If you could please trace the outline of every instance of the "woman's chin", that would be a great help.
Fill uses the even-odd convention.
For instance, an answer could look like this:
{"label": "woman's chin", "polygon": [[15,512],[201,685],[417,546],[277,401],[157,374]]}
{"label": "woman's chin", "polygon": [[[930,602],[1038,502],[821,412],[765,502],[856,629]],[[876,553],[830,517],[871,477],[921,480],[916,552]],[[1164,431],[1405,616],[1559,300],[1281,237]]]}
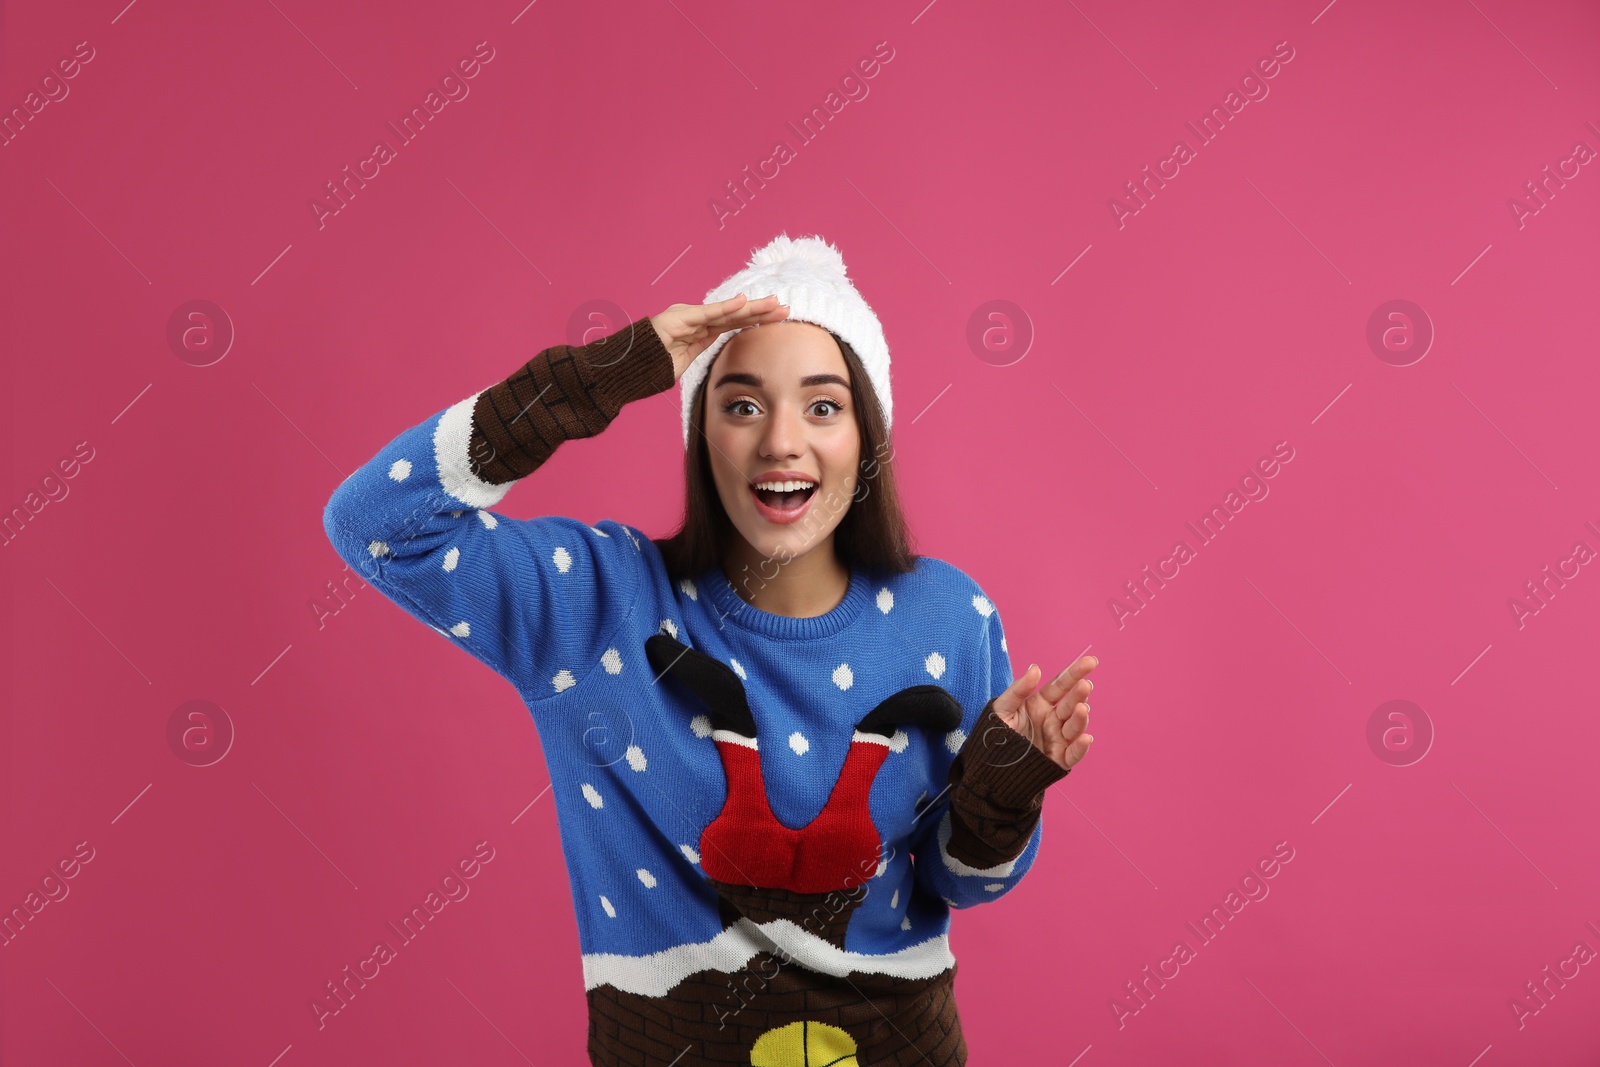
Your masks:
{"label": "woman's chin", "polygon": [[797,532],[792,534],[774,531],[773,526],[757,517],[751,523],[759,529],[741,529],[740,532],[759,558],[766,560],[774,560],[781,564],[786,564],[799,559],[816,547],[816,539],[803,536]]}

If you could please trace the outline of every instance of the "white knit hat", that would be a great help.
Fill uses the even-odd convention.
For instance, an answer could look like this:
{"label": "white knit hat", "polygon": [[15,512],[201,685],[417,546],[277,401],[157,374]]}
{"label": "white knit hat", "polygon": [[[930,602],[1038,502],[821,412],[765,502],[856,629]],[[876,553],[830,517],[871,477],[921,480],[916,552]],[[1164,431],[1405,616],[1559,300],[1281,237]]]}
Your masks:
{"label": "white knit hat", "polygon": [[[782,233],[765,247],[754,251],[747,266],[707,293],[704,303],[710,304],[744,293],[750,301],[774,294],[791,309],[784,321],[804,321],[826,328],[851,345],[863,364],[881,406],[887,428],[893,424],[888,349],[879,319],[846,276],[846,268],[840,251],[817,235],[792,239]],[[714,340],[680,377],[684,442],[688,445],[694,396],[720,350],[739,330],[729,330]]]}

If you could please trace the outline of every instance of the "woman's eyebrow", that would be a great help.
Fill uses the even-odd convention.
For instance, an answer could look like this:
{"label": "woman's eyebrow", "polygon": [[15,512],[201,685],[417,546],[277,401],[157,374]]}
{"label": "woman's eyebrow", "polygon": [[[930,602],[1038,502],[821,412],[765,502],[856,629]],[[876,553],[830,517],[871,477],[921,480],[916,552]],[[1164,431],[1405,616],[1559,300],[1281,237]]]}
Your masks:
{"label": "woman's eyebrow", "polygon": [[[730,372],[721,376],[714,385],[714,389],[730,384],[741,384],[756,388],[763,388],[764,380],[760,375],[744,372]],[[800,380],[800,387],[805,388],[826,384],[836,384],[849,389],[849,382],[840,376],[829,373],[822,373],[805,376]]]}

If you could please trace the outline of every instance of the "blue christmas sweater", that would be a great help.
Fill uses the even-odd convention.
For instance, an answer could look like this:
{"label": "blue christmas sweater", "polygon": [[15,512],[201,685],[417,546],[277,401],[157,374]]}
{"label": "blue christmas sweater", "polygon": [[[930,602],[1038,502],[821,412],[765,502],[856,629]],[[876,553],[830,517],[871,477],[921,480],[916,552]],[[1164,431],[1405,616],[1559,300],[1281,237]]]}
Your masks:
{"label": "blue christmas sweater", "polygon": [[[992,700],[1013,681],[1000,614],[978,584],[951,563],[920,556],[912,573],[885,576],[853,567],[844,600],[819,617],[778,616],[750,605],[719,566],[674,582],[655,543],[627,523],[549,516],[520,521],[490,510],[565,440],[599,434],[626,403],[673,387],[674,364],[647,317],[589,345],[548,347],[507,379],[404,430],[333,492],[323,525],[337,552],[385,596],[512,683],[530,710],[544,751],[577,920],[589,1010],[589,1054],[595,1064],[964,1064],[967,1056],[954,998],[949,911],[1001,899],[1031,868],[1041,841],[1043,791],[1067,772],[995,716]],[[756,590],[759,574],[734,579]]]}

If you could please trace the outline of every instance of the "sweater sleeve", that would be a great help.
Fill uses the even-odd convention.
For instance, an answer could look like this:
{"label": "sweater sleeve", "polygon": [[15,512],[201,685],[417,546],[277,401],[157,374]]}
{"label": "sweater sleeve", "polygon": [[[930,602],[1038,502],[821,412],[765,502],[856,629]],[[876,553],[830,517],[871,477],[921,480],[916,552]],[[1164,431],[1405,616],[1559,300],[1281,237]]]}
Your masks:
{"label": "sweater sleeve", "polygon": [[995,610],[986,622],[984,647],[990,697],[949,768],[946,792],[920,815],[912,846],[916,882],[958,910],[1000,898],[1014,888],[1031,868],[1042,840],[1042,807],[1046,788],[1070,773],[1007,724],[995,712],[994,699],[1014,681],[999,616]]}
{"label": "sweater sleeve", "polygon": [[533,473],[564,440],[599,435],[627,402],[667,390],[675,383],[675,367],[648,317],[587,345],[546,347],[505,380],[462,400],[399,434],[336,488],[324,510],[324,528],[335,549],[371,586],[511,681],[530,698],[541,699],[576,685],[596,662],[632,607],[645,573],[640,543],[631,528],[607,520],[598,527],[558,515],[517,521],[491,512],[516,480]]}

